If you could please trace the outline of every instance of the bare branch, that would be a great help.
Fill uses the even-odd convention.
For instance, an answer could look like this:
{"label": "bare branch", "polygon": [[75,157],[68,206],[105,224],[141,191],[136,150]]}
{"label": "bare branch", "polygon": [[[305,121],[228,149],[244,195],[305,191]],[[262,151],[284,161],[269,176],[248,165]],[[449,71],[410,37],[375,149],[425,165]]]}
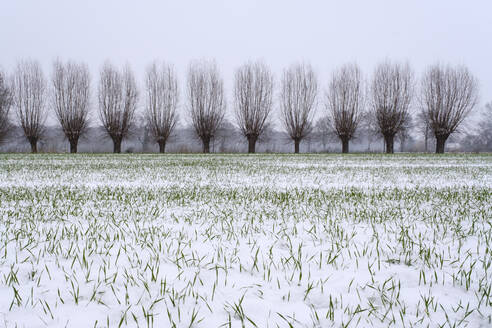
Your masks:
{"label": "bare branch", "polygon": [[386,149],[387,153],[394,153],[394,136],[399,133],[408,125],[410,118],[410,114],[409,110],[413,95],[413,74],[409,64],[403,65],[386,61],[377,66],[373,78],[371,85],[371,91],[372,101],[371,105],[372,113],[376,119],[380,132],[385,137]]}
{"label": "bare branch", "polygon": [[99,104],[99,116],[104,128],[113,141],[115,154],[121,152],[121,143],[124,138],[128,137],[131,128],[134,123],[138,97],[138,92],[136,82],[133,74],[129,66],[126,66],[123,72],[119,72],[115,67],[107,61],[101,70],[98,94]]}
{"label": "bare branch", "polygon": [[449,136],[456,131],[459,126],[471,111],[478,101],[478,82],[468,69],[463,66],[454,67],[448,66],[435,65],[428,68],[423,77],[421,87],[421,105],[429,120],[431,128],[436,138],[436,153],[443,153],[446,141]]}
{"label": "bare branch", "polygon": [[0,69],[0,146],[4,142],[12,126],[9,115],[13,99],[12,98],[12,94],[9,86],[7,80],[6,74]]}
{"label": "bare branch", "polygon": [[236,121],[242,133],[248,140],[249,145],[247,151],[254,154],[256,142],[267,126],[267,121],[272,109],[273,83],[273,75],[266,65],[260,62],[250,63],[245,64],[236,70],[235,77],[234,93]]}
{"label": "bare branch", "polygon": [[146,75],[146,90],[147,94],[146,117],[152,134],[159,146],[160,152],[164,154],[166,142],[176,125],[178,120],[177,108],[179,97],[178,80],[173,66],[165,64],[160,65],[155,62],[148,67]]}
{"label": "bare branch", "polygon": [[226,108],[226,102],[224,96],[223,80],[220,78],[218,69],[215,62],[210,62],[203,61],[192,63],[189,68],[187,86],[188,108],[196,134],[202,140],[204,153],[210,152],[210,140],[213,139],[218,129],[222,124]]}
{"label": "bare branch", "polygon": [[363,109],[363,93],[361,72],[359,67],[355,64],[347,64],[334,72],[330,81],[326,95],[326,107],[331,117],[332,128],[335,132],[342,142],[342,152],[347,153],[349,149],[349,141],[353,138],[359,124]]}
{"label": "bare branch", "polygon": [[430,121],[427,115],[427,112],[424,108],[417,113],[416,118],[416,126],[418,129],[418,131],[422,133],[424,137],[424,151],[428,153],[428,144],[431,130],[431,126]]}
{"label": "bare branch", "polygon": [[299,153],[299,143],[312,132],[313,128],[312,120],[315,112],[316,99],[318,92],[318,84],[316,75],[309,64],[295,64],[284,71],[281,85],[280,98],[280,105],[283,125],[289,136],[294,142],[295,149],[295,153]]}
{"label": "bare branch", "polygon": [[18,63],[12,79],[12,88],[14,103],[18,119],[26,137],[30,144],[32,153],[37,152],[37,143],[42,136],[44,131],[44,125],[47,115],[45,107],[45,99],[46,81],[39,63],[35,61],[22,61]]}
{"label": "bare branch", "polygon": [[53,66],[52,91],[51,104],[63,131],[70,144],[70,153],[76,153],[79,139],[86,131],[88,126],[88,116],[90,105],[90,75],[87,65],[70,62],[64,63],[56,59]]}

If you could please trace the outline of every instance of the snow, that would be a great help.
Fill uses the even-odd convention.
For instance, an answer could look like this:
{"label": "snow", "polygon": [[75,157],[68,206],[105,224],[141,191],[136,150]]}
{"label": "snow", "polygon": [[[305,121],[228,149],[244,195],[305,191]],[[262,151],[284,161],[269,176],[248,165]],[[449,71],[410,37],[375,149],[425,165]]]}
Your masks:
{"label": "snow", "polygon": [[0,324],[6,327],[189,327],[285,327],[290,324],[294,327],[416,327],[424,326],[489,327],[492,323],[492,233],[492,156],[455,154],[443,156],[419,155],[254,155],[42,155],[0,155]]}

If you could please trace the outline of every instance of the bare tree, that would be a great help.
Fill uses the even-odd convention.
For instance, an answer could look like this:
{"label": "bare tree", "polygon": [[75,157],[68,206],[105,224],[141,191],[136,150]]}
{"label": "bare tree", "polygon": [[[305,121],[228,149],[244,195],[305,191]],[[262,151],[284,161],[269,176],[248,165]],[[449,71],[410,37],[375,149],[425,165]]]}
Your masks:
{"label": "bare tree", "polygon": [[396,135],[395,134],[395,139],[399,140],[400,144],[400,152],[401,152],[405,151],[405,147],[408,140],[411,140],[411,136],[410,132],[411,132],[413,126],[411,116],[410,117],[410,118],[406,120],[406,123],[401,127]]}
{"label": "bare tree", "polygon": [[177,109],[179,97],[178,80],[174,68],[170,65],[164,64],[161,66],[155,62],[148,67],[146,75],[146,83],[147,99],[146,114],[149,127],[152,134],[159,146],[160,153],[164,153],[167,140],[171,134],[177,123],[178,119]]}
{"label": "bare tree", "polygon": [[314,139],[320,142],[322,146],[322,150],[325,151],[327,145],[333,138],[333,134],[331,128],[330,116],[324,116],[317,120],[317,121],[313,129]]}
{"label": "bare tree", "polygon": [[148,151],[149,147],[151,143],[155,142],[155,138],[151,131],[147,113],[145,112],[141,115],[136,115],[136,123],[134,126],[135,131],[137,131],[137,139],[140,143],[142,147],[141,149],[143,153],[144,152]]}
{"label": "bare tree", "polygon": [[361,114],[360,121],[359,125],[357,129],[358,131],[358,135],[363,137],[367,142],[367,152],[371,152],[371,146],[373,142],[378,140],[382,137],[376,118],[371,111],[363,111]]}
{"label": "bare tree", "polygon": [[475,128],[465,132],[464,136],[460,141],[461,146],[467,151],[472,151],[476,152],[483,151],[488,152],[492,151],[492,103],[488,102],[480,112],[476,113],[476,119],[478,123]]}
{"label": "bare tree", "polygon": [[63,131],[70,144],[70,153],[76,153],[79,139],[87,130],[88,124],[88,117],[90,106],[90,75],[89,70],[86,64],[79,64],[72,62],[63,63],[57,59],[53,66],[53,71],[52,82],[53,90],[51,100],[52,106]]}
{"label": "bare tree", "polygon": [[43,74],[41,67],[37,61],[22,61],[18,63],[12,79],[12,89],[14,104],[19,122],[23,130],[25,136],[29,142],[33,153],[37,153],[37,143],[42,136],[44,131],[44,125],[47,115],[45,108],[45,102],[46,80]]}
{"label": "bare tree", "polygon": [[478,126],[478,131],[479,135],[478,142],[480,147],[484,150],[488,151],[492,151],[492,102],[488,102],[485,106],[480,118],[480,122]]}
{"label": "bare tree", "polygon": [[286,131],[289,136],[294,142],[294,149],[295,153],[299,153],[299,148],[300,142],[312,132],[313,128],[312,120],[314,115],[317,95],[318,91],[318,84],[316,75],[309,64],[295,64],[284,71],[281,83],[280,100],[280,105],[283,124]]}
{"label": "bare tree", "polygon": [[478,100],[478,82],[468,69],[464,66],[452,67],[450,66],[444,67],[438,64],[428,68],[422,80],[421,91],[421,105],[429,119],[431,128],[436,138],[436,153],[444,153],[445,147],[445,143],[449,136],[454,133],[476,104]]}
{"label": "bare tree", "polygon": [[363,113],[363,93],[361,72],[359,67],[355,64],[348,64],[333,72],[326,94],[326,107],[331,117],[332,128],[342,143],[342,153],[349,153],[349,142],[354,136]]}
{"label": "bare tree", "polygon": [[372,106],[372,112],[376,119],[380,132],[383,136],[385,141],[387,153],[394,153],[394,141],[395,135],[402,131],[405,127],[410,119],[410,114],[409,110],[413,94],[413,72],[408,64],[403,65],[386,61],[377,66],[373,78],[371,86]]}
{"label": "bare tree", "polygon": [[135,120],[135,115],[138,99],[138,92],[136,82],[133,74],[131,70],[127,65],[122,73],[107,61],[100,72],[100,79],[98,92],[99,108],[99,116],[105,130],[113,142],[113,149],[114,153],[121,153],[121,142],[128,136]]}
{"label": "bare tree", "polygon": [[187,91],[188,101],[188,107],[195,132],[202,142],[203,146],[203,153],[210,153],[210,142],[215,136],[223,121],[226,108],[226,102],[224,96],[223,80],[220,77],[216,62],[199,61],[191,64],[188,71]]}
{"label": "bare tree", "polygon": [[431,126],[430,121],[427,115],[427,111],[425,110],[421,110],[417,115],[416,120],[416,124],[419,131],[423,134],[424,138],[424,152],[428,152],[429,137],[431,130]]}
{"label": "bare tree", "polygon": [[12,126],[10,120],[9,114],[12,103],[12,95],[7,81],[6,74],[0,69],[0,145],[3,143],[6,137]]}
{"label": "bare tree", "polygon": [[248,63],[236,70],[235,77],[234,93],[236,120],[239,128],[248,141],[248,153],[254,153],[257,140],[264,131],[268,124],[268,119],[272,109],[273,81],[273,75],[266,65],[260,62]]}

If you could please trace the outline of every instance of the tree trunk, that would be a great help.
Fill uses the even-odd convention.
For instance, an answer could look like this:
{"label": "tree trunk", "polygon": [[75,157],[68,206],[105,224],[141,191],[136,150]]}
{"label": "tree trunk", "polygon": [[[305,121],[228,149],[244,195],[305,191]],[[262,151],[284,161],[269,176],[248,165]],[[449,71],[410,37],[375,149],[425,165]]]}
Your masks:
{"label": "tree trunk", "polygon": [[78,140],[73,139],[69,141],[70,145],[70,153],[77,153],[78,144]]}
{"label": "tree trunk", "polygon": [[342,142],[342,153],[348,153],[349,151],[349,139],[347,138],[341,138]]}
{"label": "tree trunk", "polygon": [[444,153],[445,147],[445,143],[448,137],[447,135],[438,135],[440,136],[436,136],[436,153],[441,154],[439,153]]}
{"label": "tree trunk", "polygon": [[386,153],[390,154],[394,153],[394,135],[390,134],[386,134],[385,136],[384,134],[384,138],[386,146]]}
{"label": "tree trunk", "polygon": [[121,153],[121,146],[122,140],[119,138],[114,138],[113,141],[113,153]]}
{"label": "tree trunk", "polygon": [[159,146],[159,152],[161,153],[165,153],[165,151],[166,141],[164,140],[161,140],[157,141],[157,142]]}
{"label": "tree trunk", "polygon": [[428,129],[426,126],[425,130],[425,134],[424,136],[425,142],[425,151],[427,154],[428,150]]}
{"label": "tree trunk", "polygon": [[255,136],[249,136],[248,139],[248,153],[255,153],[255,147],[257,139]]}
{"label": "tree trunk", "polygon": [[31,148],[31,153],[37,153],[37,143],[38,139],[34,137],[29,137],[28,140],[30,144]]}
{"label": "tree trunk", "polygon": [[299,153],[300,139],[294,139],[294,148],[296,149],[294,149],[296,154]]}
{"label": "tree trunk", "polygon": [[210,139],[208,138],[204,138],[202,139],[203,147],[203,153],[210,153]]}

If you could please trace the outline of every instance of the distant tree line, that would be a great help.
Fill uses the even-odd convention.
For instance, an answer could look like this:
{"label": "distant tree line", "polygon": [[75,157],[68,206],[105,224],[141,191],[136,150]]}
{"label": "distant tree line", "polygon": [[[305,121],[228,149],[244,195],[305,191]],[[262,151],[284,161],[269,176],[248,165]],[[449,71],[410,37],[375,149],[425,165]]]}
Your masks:
{"label": "distant tree line", "polygon": [[[249,153],[255,153],[257,143],[277,124],[294,145],[294,152],[299,153],[301,142],[313,135],[313,131],[339,140],[342,153],[348,153],[351,140],[363,129],[368,139],[379,137],[384,141],[384,151],[394,153],[396,139],[403,141],[410,136],[412,129],[424,136],[426,152],[430,137],[435,137],[435,153],[444,153],[447,139],[458,131],[478,101],[478,81],[465,66],[445,66],[438,64],[428,67],[418,82],[409,63],[398,63],[387,60],[378,64],[367,84],[358,65],[354,63],[344,65],[335,70],[324,88],[320,86],[316,72],[308,63],[296,63],[285,69],[279,81],[262,61],[248,62],[236,69],[233,85],[233,114],[235,126],[244,139]],[[53,113],[73,153],[77,153],[79,140],[90,131],[89,118],[91,111],[97,112],[100,126],[113,143],[113,151],[120,154],[122,142],[136,129],[146,127],[145,138],[153,140],[158,146],[161,153],[165,152],[167,143],[180,121],[189,124],[200,141],[204,153],[211,152],[210,146],[224,127],[227,107],[223,78],[215,61],[195,61],[189,65],[184,95],[180,92],[177,74],[173,66],[163,62],[152,62],[145,72],[144,91],[139,90],[135,75],[129,66],[118,68],[108,61],[100,69],[96,95],[92,94],[91,77],[87,64],[56,59],[53,64],[51,79],[47,81],[39,63],[32,60],[19,61],[11,75],[0,70],[0,144],[6,142],[15,125],[20,127],[34,154],[38,149],[38,143],[45,133],[47,116]],[[492,105],[488,104],[476,129],[465,129],[470,150],[476,150],[477,144],[488,150],[492,149]],[[318,122],[313,122],[317,109],[322,111]],[[278,105],[278,123],[272,114]],[[144,118],[144,124],[137,125],[139,115]],[[185,113],[180,113],[180,103],[184,103]]]}

